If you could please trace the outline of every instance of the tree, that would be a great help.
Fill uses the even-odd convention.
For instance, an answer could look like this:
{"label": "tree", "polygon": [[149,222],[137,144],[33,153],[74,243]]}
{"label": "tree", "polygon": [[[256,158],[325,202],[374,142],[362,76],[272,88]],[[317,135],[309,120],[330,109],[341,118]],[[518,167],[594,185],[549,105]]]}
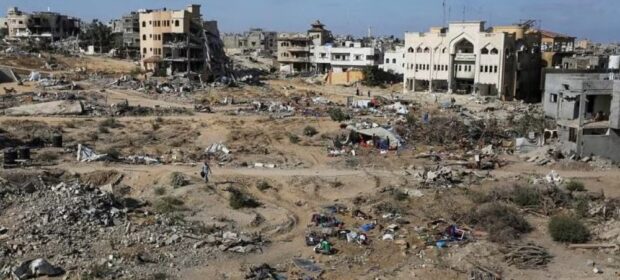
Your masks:
{"label": "tree", "polygon": [[108,50],[111,46],[113,42],[112,32],[111,28],[102,23],[96,19],[86,27],[86,29],[82,35],[82,42],[91,45],[98,46],[100,52],[104,53],[104,50]]}
{"label": "tree", "polygon": [[364,85],[371,86],[379,86],[391,81],[394,82],[399,82],[400,78],[396,75],[392,73],[384,71],[377,66],[368,66],[363,69],[364,79],[362,82]]}

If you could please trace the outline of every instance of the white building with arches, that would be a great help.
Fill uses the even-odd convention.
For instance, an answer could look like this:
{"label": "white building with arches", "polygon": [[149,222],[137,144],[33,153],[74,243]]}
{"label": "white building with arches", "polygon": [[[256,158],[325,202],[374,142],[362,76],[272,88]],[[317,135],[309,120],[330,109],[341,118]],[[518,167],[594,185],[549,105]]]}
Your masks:
{"label": "white building with arches", "polygon": [[[405,33],[405,49],[404,86],[405,92],[443,92],[467,94],[476,93],[482,95],[494,95],[506,100],[519,99],[535,101],[540,98],[540,67],[535,66],[540,63],[540,52],[535,39],[540,34],[531,32],[528,26],[514,26],[485,29],[483,21],[450,23],[448,28],[433,28],[427,33]],[[532,71],[539,73],[528,73]]]}

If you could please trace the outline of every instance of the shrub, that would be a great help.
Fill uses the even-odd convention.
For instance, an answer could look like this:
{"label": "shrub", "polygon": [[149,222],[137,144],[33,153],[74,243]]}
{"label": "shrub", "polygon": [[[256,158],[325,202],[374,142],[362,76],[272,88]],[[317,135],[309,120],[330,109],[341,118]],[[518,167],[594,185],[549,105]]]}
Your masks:
{"label": "shrub", "polygon": [[548,226],[549,232],[551,236],[554,241],[562,242],[577,243],[583,243],[589,240],[590,236],[589,230],[587,228],[577,217],[571,216],[555,216],[551,218]]}
{"label": "shrub", "polygon": [[334,121],[338,122],[342,122],[351,118],[348,114],[344,113],[340,108],[330,108],[328,111],[328,113],[331,119]]}
{"label": "shrub", "polygon": [[178,172],[173,172],[170,176],[170,184],[175,188],[177,188],[185,186],[189,183],[187,179],[182,173]]}
{"label": "shrub", "polygon": [[229,200],[229,204],[233,209],[250,208],[255,208],[260,206],[260,203],[257,201],[252,197],[236,189],[231,189],[227,190],[231,193]]}
{"label": "shrub", "polygon": [[305,136],[312,137],[317,134],[318,134],[318,132],[314,127],[310,126],[306,126],[303,131],[303,133]]}
{"label": "shrub", "polygon": [[540,199],[541,199],[539,191],[534,187],[525,187],[515,186],[515,189],[513,190],[511,200],[516,204],[522,207],[535,207],[540,205]]}
{"label": "shrub", "polygon": [[408,194],[405,193],[399,190],[394,190],[393,192],[393,196],[395,200],[399,201],[403,201],[408,199],[409,198]]}
{"label": "shrub", "polygon": [[158,123],[156,122],[152,122],[154,123],[151,123],[152,129],[155,131],[160,129],[161,127],[162,126]]}
{"label": "shrub", "polygon": [[531,231],[532,227],[515,208],[501,203],[494,202],[480,205],[466,217],[467,223],[477,226],[486,230],[489,234],[489,239],[494,242],[507,242],[519,238],[520,235]]}
{"label": "shrub", "polygon": [[573,192],[578,192],[585,191],[585,187],[583,183],[578,181],[570,180],[565,185],[567,190]]}
{"label": "shrub", "polygon": [[119,127],[119,125],[116,120],[117,119],[112,118],[108,118],[100,122],[99,126],[102,127],[114,128]]}
{"label": "shrub", "polygon": [[166,193],[166,189],[164,187],[160,186],[159,187],[155,187],[153,191],[154,191],[155,195],[156,195],[160,196],[165,194]]}
{"label": "shrub", "polygon": [[59,159],[59,155],[55,152],[49,151],[45,151],[41,153],[38,158],[43,162],[53,162]]}
{"label": "shrub", "polygon": [[574,207],[575,214],[579,217],[587,217],[589,214],[589,201],[587,198],[583,197],[584,198],[578,198],[575,200],[573,205]]}
{"label": "shrub", "polygon": [[161,117],[159,115],[156,119],[155,117],[155,122],[158,123],[163,123],[164,121],[165,120]]}
{"label": "shrub", "polygon": [[98,132],[104,134],[105,134],[109,133],[109,129],[105,126],[100,125],[98,128]]}
{"label": "shrub", "polygon": [[301,139],[297,135],[293,134],[290,134],[288,135],[290,143],[295,144],[299,143]]}
{"label": "shrub", "polygon": [[162,213],[170,213],[178,211],[182,211],[185,210],[184,203],[183,201],[177,198],[169,196],[165,196],[155,201],[154,206],[154,208],[157,212]]}
{"label": "shrub", "polygon": [[262,180],[258,182],[256,186],[260,191],[264,191],[270,188],[271,188],[271,186],[267,181],[263,180]]}

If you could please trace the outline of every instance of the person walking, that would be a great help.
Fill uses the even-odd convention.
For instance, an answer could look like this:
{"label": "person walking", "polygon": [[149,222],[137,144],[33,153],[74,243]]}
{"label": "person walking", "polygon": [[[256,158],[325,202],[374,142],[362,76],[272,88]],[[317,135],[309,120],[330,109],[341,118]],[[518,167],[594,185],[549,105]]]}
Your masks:
{"label": "person walking", "polygon": [[201,170],[201,176],[205,181],[205,183],[208,183],[209,179],[209,175],[211,172],[211,171],[208,160],[204,160],[206,161],[204,162]]}

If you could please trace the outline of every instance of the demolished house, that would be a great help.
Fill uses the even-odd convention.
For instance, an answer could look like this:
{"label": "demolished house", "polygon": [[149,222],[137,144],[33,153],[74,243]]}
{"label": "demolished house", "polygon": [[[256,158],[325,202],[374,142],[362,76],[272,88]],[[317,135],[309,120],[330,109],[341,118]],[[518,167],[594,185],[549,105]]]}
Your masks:
{"label": "demolished house", "polygon": [[147,11],[141,12],[139,16],[140,26],[140,44],[142,64],[143,69],[151,71],[157,75],[172,75],[180,73],[191,73],[196,74],[204,80],[213,80],[223,76],[227,76],[229,72],[228,60],[224,52],[223,44],[220,38],[216,20],[203,22],[200,12],[200,5],[190,5],[184,10],[171,11],[167,10]]}
{"label": "demolished house", "polygon": [[37,39],[47,39],[54,41],[78,35],[80,32],[80,26],[81,24],[79,19],[52,12],[36,12],[29,14],[19,10],[17,7],[11,7],[7,13],[8,37],[14,39],[30,38]]}
{"label": "demolished house", "polygon": [[617,148],[620,143],[620,79],[612,74],[580,73],[547,73],[545,86],[544,105],[545,115],[557,121],[560,150],[566,155],[582,158],[593,156],[599,156],[620,162],[620,152]]}

